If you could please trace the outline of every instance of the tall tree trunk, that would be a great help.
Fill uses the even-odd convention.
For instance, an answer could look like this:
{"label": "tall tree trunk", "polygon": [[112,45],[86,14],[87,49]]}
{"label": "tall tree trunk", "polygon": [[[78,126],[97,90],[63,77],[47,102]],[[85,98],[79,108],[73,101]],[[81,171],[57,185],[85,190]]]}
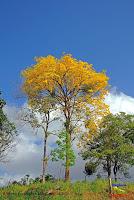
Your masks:
{"label": "tall tree trunk", "polygon": [[48,159],[47,156],[47,145],[48,131],[49,119],[50,115],[49,117],[50,114],[49,111],[45,114],[46,118],[46,128],[44,130],[44,142],[43,157],[43,164],[42,168],[43,166],[42,177],[42,182],[45,183],[45,179],[47,166]]}
{"label": "tall tree trunk", "polygon": [[70,137],[68,132],[66,132],[66,157],[65,170],[65,180],[68,181],[70,180],[70,158],[69,154],[70,144]]}
{"label": "tall tree trunk", "polygon": [[118,168],[117,163],[116,161],[113,168],[114,176],[115,181],[117,181],[117,174]]}
{"label": "tall tree trunk", "polygon": [[46,149],[47,142],[47,138],[46,133],[44,139],[44,143],[43,156],[43,167],[42,178],[43,184],[45,182],[46,170],[47,166],[47,162]]}
{"label": "tall tree trunk", "polygon": [[65,181],[69,181],[70,179],[70,155],[69,155],[71,144],[71,135],[69,127],[70,127],[70,123],[68,122],[71,122],[67,119],[65,124],[66,132],[66,154],[65,169]]}
{"label": "tall tree trunk", "polygon": [[87,180],[87,175],[85,175],[85,183]]}
{"label": "tall tree trunk", "polygon": [[111,174],[111,162],[108,158],[107,163],[107,167],[108,177],[109,189],[109,193],[112,194],[112,187]]}
{"label": "tall tree trunk", "polygon": [[66,155],[65,160],[66,158],[65,163],[65,181],[69,181],[70,179],[70,156],[71,140],[71,116],[70,111],[71,113],[70,108],[70,103],[67,96],[67,92],[68,91],[64,92],[65,100],[65,104],[64,115],[66,120],[64,126],[65,124],[66,136]]}

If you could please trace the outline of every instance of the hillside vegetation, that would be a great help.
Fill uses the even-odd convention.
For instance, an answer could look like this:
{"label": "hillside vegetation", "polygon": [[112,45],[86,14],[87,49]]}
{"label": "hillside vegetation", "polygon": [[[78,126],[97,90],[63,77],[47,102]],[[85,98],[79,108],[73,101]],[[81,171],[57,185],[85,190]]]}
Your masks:
{"label": "hillside vegetation", "polygon": [[[59,181],[51,182],[47,182],[43,184],[39,183],[21,186],[19,185],[11,185],[0,189],[0,200],[106,200],[111,199],[108,192],[108,185],[107,181],[103,180],[95,180],[97,181],[89,182],[75,182],[75,183]],[[118,195],[116,197],[112,197],[112,199],[123,199],[134,200],[134,185],[133,183],[129,183],[126,187],[122,188],[121,187],[122,191],[116,190],[112,191]]]}

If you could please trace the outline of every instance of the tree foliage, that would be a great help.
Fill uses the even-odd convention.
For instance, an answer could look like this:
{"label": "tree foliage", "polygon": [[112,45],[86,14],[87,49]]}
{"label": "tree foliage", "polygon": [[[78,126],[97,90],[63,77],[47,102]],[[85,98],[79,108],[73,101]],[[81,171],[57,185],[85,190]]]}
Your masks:
{"label": "tree foliage", "polygon": [[6,103],[1,97],[0,99],[0,161],[5,161],[5,159],[9,150],[11,150],[14,145],[14,139],[16,135],[16,129],[14,124],[10,122],[5,114],[4,115],[3,108],[6,104]]}
{"label": "tree foliage", "polygon": [[72,148],[72,146],[70,143],[69,145],[66,150],[66,133],[67,132],[63,131],[58,135],[58,140],[56,142],[57,147],[53,150],[51,151],[52,161],[57,161],[62,160],[64,163],[65,166],[66,154],[67,153],[69,157],[69,166],[73,166],[75,163],[75,161],[76,157],[74,152]]}
{"label": "tree foliage", "polygon": [[[112,172],[112,168],[115,176],[115,181],[117,178],[117,172],[120,171],[124,171],[124,168],[125,170],[127,166],[132,166],[134,163],[134,147],[132,143],[132,141],[129,137],[127,133],[130,132],[132,136],[134,134],[132,126],[134,116],[125,114],[126,113],[121,113],[119,114],[115,114],[117,115],[110,114],[104,118],[103,122],[100,124],[97,136],[91,141],[86,144],[86,151],[84,148],[83,153],[83,158],[85,159],[94,160],[99,163],[98,164],[98,165],[102,164],[104,170],[107,171],[109,177],[110,177]],[[130,117],[131,119],[131,125],[130,122]]]}
{"label": "tree foliage", "polygon": [[85,166],[85,170],[84,173],[88,176],[92,175],[96,172],[97,168],[97,163],[93,162],[86,162]]}

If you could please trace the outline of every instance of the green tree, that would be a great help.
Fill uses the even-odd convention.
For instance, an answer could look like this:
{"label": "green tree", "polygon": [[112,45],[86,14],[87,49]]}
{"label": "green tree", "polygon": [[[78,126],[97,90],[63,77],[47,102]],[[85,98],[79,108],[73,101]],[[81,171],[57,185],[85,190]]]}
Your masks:
{"label": "green tree", "polygon": [[85,176],[85,180],[86,182],[86,177],[89,176],[93,175],[97,170],[97,163],[95,162],[86,162],[85,164],[85,168],[84,172]]}
{"label": "green tree", "polygon": [[76,157],[74,152],[72,148],[72,145],[67,143],[66,140],[67,139],[66,136],[67,135],[65,131],[61,131],[63,132],[59,133],[58,138],[57,142],[56,140],[57,147],[53,150],[51,151],[51,155],[52,161],[56,161],[61,160],[64,162],[64,166],[66,166],[66,154],[67,154],[69,158],[69,162],[68,164],[69,166],[73,166],[75,163],[75,161]]}
{"label": "green tree", "polygon": [[[0,96],[0,162],[5,161],[5,159],[7,155],[7,154],[12,147],[13,149],[14,143],[15,145],[14,141],[16,134],[16,129],[14,124],[10,122],[5,114],[4,115],[3,108],[6,104],[6,103]],[[0,94],[1,96],[1,91]]]}
{"label": "green tree", "polygon": [[[119,114],[115,114],[117,115],[110,114],[104,118],[103,122],[100,125],[98,131],[97,136],[92,139],[92,141],[88,142],[89,143],[85,145],[87,149],[83,149],[82,154],[83,158],[85,159],[89,159],[90,161],[95,160],[98,165],[102,165],[104,170],[106,171],[108,175],[108,179],[112,178],[111,177],[112,171],[113,170],[115,178],[116,181],[117,179],[117,172],[122,170],[129,166],[134,164],[134,147],[131,140],[130,139],[127,134],[127,131],[131,131],[131,135],[134,134],[134,132],[132,133],[132,131],[127,128],[132,126],[130,126],[130,120],[129,122],[129,126],[125,119],[126,118],[130,117],[131,116],[124,114],[126,113],[121,113]],[[133,119],[132,122],[133,124]]]}

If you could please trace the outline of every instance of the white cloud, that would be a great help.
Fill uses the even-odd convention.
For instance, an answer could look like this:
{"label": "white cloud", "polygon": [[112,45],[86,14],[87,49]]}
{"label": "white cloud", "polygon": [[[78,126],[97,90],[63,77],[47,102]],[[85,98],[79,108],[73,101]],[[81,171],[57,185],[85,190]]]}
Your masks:
{"label": "white cloud", "polygon": [[120,112],[126,112],[128,114],[134,114],[134,98],[130,96],[128,96],[125,94],[121,92],[117,92],[116,88],[112,90],[106,98],[105,102],[106,100],[106,102],[110,107],[110,111],[114,114]]}
{"label": "white cloud", "polygon": [[[17,138],[17,145],[15,150],[9,154],[10,160],[10,162],[1,165],[0,172],[0,177],[4,178],[0,180],[0,184],[4,184],[11,179],[19,179],[23,176],[27,174],[29,174],[34,177],[39,176],[41,173],[42,167],[42,163],[43,147],[41,143],[42,139],[42,134],[40,130],[37,135],[34,132],[32,128],[28,124],[23,126],[19,119],[16,117],[19,110],[20,109],[14,106],[6,106],[5,111],[11,121],[15,122],[19,135]],[[113,90],[106,98],[106,103],[110,105],[110,109],[112,113],[116,113],[122,111],[128,113],[134,114],[134,98],[126,95],[123,93],[119,92],[118,94],[116,90]],[[71,173],[72,179],[84,179],[84,176],[83,172],[84,168],[84,161],[79,157],[78,156],[76,163],[76,165],[71,169]],[[60,162],[58,163],[53,162],[55,163],[50,162],[49,165],[49,173],[52,173],[51,174],[59,177],[63,177],[64,173],[64,169]],[[50,153],[50,150],[55,142],[56,138],[54,137],[50,137],[48,141],[48,150]],[[51,129],[52,129],[56,130],[59,125],[57,122],[52,125]]]}

